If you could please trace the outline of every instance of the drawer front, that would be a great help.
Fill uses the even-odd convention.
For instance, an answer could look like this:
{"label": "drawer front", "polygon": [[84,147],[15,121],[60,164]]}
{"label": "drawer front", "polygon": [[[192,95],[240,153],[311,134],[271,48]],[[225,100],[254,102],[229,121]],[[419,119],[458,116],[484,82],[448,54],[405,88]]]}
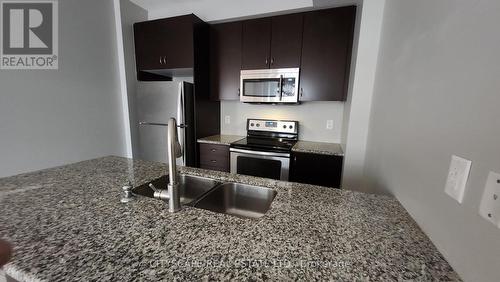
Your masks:
{"label": "drawer front", "polygon": [[229,158],[213,158],[201,157],[200,160],[200,165],[209,166],[223,167],[224,169],[225,167],[229,168]]}
{"label": "drawer front", "polygon": [[200,157],[206,156],[209,158],[221,157],[225,158],[229,158],[229,146],[225,145],[205,144],[200,144]]}
{"label": "drawer front", "polygon": [[223,171],[229,171],[229,146],[224,145],[204,144],[200,144],[200,167],[207,169]]}

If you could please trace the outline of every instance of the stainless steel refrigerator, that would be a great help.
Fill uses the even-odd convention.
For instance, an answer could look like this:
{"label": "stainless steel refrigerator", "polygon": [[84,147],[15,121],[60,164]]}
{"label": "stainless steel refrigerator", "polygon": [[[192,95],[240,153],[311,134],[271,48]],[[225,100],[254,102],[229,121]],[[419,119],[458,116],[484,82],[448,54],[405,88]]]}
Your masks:
{"label": "stainless steel refrigerator", "polygon": [[[160,81],[149,82],[145,81],[139,81],[137,85],[135,102],[137,121],[142,122],[167,123],[170,117],[176,118],[178,124],[185,124],[187,128],[178,128],[178,136],[183,152],[183,156],[177,160],[178,165],[192,166],[196,166],[196,151],[195,118],[194,105],[195,101],[193,84],[188,82]],[[167,128],[163,126],[153,125],[140,125],[137,123],[138,129],[137,146],[134,147],[139,151],[134,153],[134,157],[146,160],[162,162],[166,163],[168,155],[167,148]]]}

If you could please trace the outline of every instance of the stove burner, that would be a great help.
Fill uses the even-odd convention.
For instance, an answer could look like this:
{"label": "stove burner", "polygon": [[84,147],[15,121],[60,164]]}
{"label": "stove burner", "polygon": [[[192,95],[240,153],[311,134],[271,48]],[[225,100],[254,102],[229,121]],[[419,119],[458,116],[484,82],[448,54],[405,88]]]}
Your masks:
{"label": "stove burner", "polygon": [[263,151],[278,152],[290,152],[293,146],[295,145],[296,141],[287,139],[279,138],[254,137],[253,137],[248,137],[231,144],[232,147],[237,148]]}

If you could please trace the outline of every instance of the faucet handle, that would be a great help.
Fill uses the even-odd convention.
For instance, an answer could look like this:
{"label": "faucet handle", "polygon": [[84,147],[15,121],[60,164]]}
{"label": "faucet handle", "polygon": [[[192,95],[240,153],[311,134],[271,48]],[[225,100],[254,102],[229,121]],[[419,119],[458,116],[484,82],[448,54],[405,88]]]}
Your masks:
{"label": "faucet handle", "polygon": [[157,192],[161,189],[158,189],[151,183],[148,184],[148,186],[155,192]]}
{"label": "faucet handle", "polygon": [[169,199],[169,193],[167,189],[159,189],[155,187],[152,183],[149,183],[148,186],[154,191],[153,196],[153,198],[159,199],[164,201],[168,201]]}

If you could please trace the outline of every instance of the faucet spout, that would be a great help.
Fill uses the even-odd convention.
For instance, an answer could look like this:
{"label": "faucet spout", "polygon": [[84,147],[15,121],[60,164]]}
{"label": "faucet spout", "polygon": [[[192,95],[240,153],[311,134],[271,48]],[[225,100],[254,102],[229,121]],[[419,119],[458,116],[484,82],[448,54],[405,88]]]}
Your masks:
{"label": "faucet spout", "polygon": [[178,140],[177,133],[177,123],[175,118],[170,118],[168,124],[168,131],[167,142],[169,158],[169,182],[168,186],[169,206],[169,212],[176,212],[181,209],[180,200],[179,190],[178,185],[178,173],[176,163],[177,158],[182,155],[182,151]]}
{"label": "faucet spout", "polygon": [[[169,118],[168,124],[148,122],[140,122],[140,125],[144,125],[167,126],[167,149],[168,153],[169,175],[169,182],[166,189],[158,189],[151,184],[150,185],[154,192],[154,198],[156,198],[164,201],[168,201],[169,205],[169,212],[176,212],[181,209],[179,188],[178,181],[178,173],[176,163],[177,158],[182,156],[182,149],[179,143],[177,133],[177,128],[178,126],[175,118]],[[179,127],[185,127],[185,125],[179,125]]]}

